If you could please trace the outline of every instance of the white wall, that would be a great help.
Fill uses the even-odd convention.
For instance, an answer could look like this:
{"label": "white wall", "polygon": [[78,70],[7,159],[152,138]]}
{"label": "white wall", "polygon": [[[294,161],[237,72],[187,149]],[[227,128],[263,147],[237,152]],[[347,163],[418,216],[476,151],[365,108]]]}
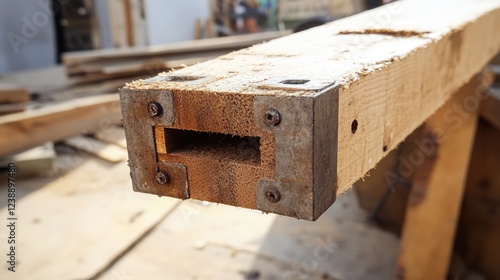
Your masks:
{"label": "white wall", "polygon": [[209,0],[145,0],[145,9],[147,24],[149,44],[152,45],[192,40],[194,39],[195,25],[196,19],[201,18],[204,22],[210,15]]}
{"label": "white wall", "polygon": [[25,1],[14,1],[0,0],[0,75],[5,73],[43,67],[56,64],[56,42],[53,19],[51,12],[45,4],[51,2],[47,0]]}

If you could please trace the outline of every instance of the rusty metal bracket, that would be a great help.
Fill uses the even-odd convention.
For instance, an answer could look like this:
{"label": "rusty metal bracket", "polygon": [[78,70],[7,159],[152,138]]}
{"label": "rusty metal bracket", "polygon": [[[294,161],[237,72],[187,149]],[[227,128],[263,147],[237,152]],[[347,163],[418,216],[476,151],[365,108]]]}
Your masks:
{"label": "rusty metal bracket", "polygon": [[[260,180],[257,186],[257,209],[268,212],[305,219],[314,220],[329,207],[336,197],[337,112],[338,100],[338,87],[333,86],[316,96],[306,97],[260,96],[255,98],[254,109],[256,123],[259,128],[273,132],[275,137],[276,175],[275,180]],[[320,90],[323,86],[332,85],[332,82],[312,83],[310,90]],[[270,113],[279,114],[279,125],[268,125],[273,119]],[[318,124],[328,124],[332,127],[323,127]],[[265,115],[270,115],[263,123],[262,119]]]}
{"label": "rusty metal bracket", "polygon": [[[308,220],[315,220],[336,200],[337,175],[338,87],[334,82],[290,79],[276,79],[276,84],[267,80],[262,86],[271,89],[281,89],[310,92],[299,96],[290,96],[286,94],[275,94],[254,96],[243,94],[217,94],[196,90],[182,91],[125,89],[120,92],[124,122],[129,151],[131,174],[135,191],[186,199],[192,198],[250,208]],[[169,82],[178,78],[160,76],[144,81],[149,83]],[[191,76],[182,82],[208,82],[209,77],[196,79]]]}
{"label": "rusty metal bracket", "polygon": [[[136,191],[185,199],[189,198],[189,192],[186,167],[181,164],[158,162],[155,143],[154,127],[160,125],[171,125],[175,122],[173,96],[170,91],[137,91],[121,90],[120,95],[124,125],[128,144],[129,162],[134,189]],[[168,177],[167,183],[157,179],[158,172],[164,172]]]}

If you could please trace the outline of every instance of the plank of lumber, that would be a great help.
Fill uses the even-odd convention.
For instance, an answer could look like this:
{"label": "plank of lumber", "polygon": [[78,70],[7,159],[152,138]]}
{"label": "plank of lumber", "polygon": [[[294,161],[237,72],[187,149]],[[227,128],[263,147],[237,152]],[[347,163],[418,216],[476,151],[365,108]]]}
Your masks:
{"label": "plank of lumber", "polygon": [[[130,77],[122,79],[112,80],[86,85],[79,85],[79,81],[75,81],[74,79],[70,79],[66,76],[64,67],[60,66],[49,67],[33,70],[19,72],[10,74],[0,77],[0,83],[5,84],[15,84],[26,88],[30,94],[37,95],[40,100],[44,101],[49,100],[52,102],[58,102],[80,97],[117,92],[118,88],[123,86],[126,82],[130,81]],[[36,105],[45,106],[46,101]]]}
{"label": "plank of lumber", "polygon": [[0,104],[7,103],[15,103],[26,102],[30,100],[30,96],[29,93],[26,88],[14,85],[12,85],[0,83]]}
{"label": "plank of lumber", "polygon": [[[478,2],[470,0],[423,1],[407,0],[392,4],[312,29],[229,54],[210,61],[147,80],[132,82],[121,91],[122,105],[134,185],[140,191],[184,198],[192,198],[234,205],[306,219],[315,219],[333,203],[337,195],[343,193],[404,139],[449,100],[450,96],[481,70],[500,49],[500,39],[497,28],[500,24],[500,2],[496,0]],[[177,174],[181,182],[171,183],[170,193],[154,182],[154,172],[160,166]],[[153,101],[164,107],[164,115],[152,119],[145,109]],[[209,144],[212,133],[219,133],[222,141]],[[390,19],[375,23],[381,14]],[[156,147],[144,147],[153,140]],[[188,144],[194,138],[201,140]]]}
{"label": "plank of lumber", "polygon": [[11,103],[9,104],[0,104],[0,115],[3,115],[15,113],[24,111],[26,108],[26,104],[24,103]]}
{"label": "plank of lumber", "polygon": [[88,131],[98,130],[101,126],[113,123],[120,123],[121,114],[120,113],[118,96],[115,94],[76,99],[40,109],[7,115],[0,117],[0,157],[15,153],[44,143],[48,141],[56,141],[61,139]]}
{"label": "plank of lumber", "polygon": [[209,60],[226,53],[227,52],[209,52],[195,55],[166,58],[159,57],[154,59],[140,60],[135,59],[130,61],[92,63],[76,69],[68,69],[67,74],[72,77],[72,80],[80,84],[132,76],[146,75],[150,76],[155,75],[160,72],[184,67]]}
{"label": "plank of lumber", "polygon": [[[431,117],[425,122],[424,135],[421,147],[414,152],[414,156],[409,158],[415,170],[409,198],[401,240],[400,253],[396,275],[396,279],[446,279],[448,268],[450,262],[465,184],[470,156],[475,136],[477,119],[477,107],[472,110],[467,108],[467,99],[472,97],[478,85],[478,81],[472,81],[451,99]],[[459,107],[464,115],[459,115],[455,109]]]}
{"label": "plank of lumber", "polygon": [[[122,186],[130,182],[126,162],[109,167],[95,160],[84,157],[79,167],[64,175],[42,183],[38,180],[28,180],[18,181],[18,193],[22,192],[21,188],[35,190],[18,201],[16,208],[23,221],[22,232],[18,238],[18,266],[14,278],[8,269],[0,269],[0,279],[91,279],[102,271],[106,271],[108,266],[130,250],[175,208],[181,203],[172,199],[137,195]],[[50,250],[51,257],[57,259],[59,265],[47,265],[47,254]],[[7,197],[7,188],[0,188],[1,197]],[[3,227],[0,231],[5,236],[7,227]],[[1,211],[7,211],[4,206]],[[44,236],[42,243],[40,236]],[[21,248],[31,248],[26,250]]]}
{"label": "plank of lumber", "polygon": [[[129,71],[133,71],[137,72],[146,68],[150,65],[154,65],[163,64],[163,67],[178,68],[180,64],[190,65],[206,61],[227,53],[228,52],[220,52],[215,51],[192,55],[173,56],[165,57],[159,57],[148,59],[131,59],[117,62],[91,63],[83,65],[80,69],[86,73],[97,73],[101,72],[107,74]],[[135,69],[140,67],[143,69]]]}
{"label": "plank of lumber", "polygon": [[104,160],[108,161],[112,163],[116,163],[124,161],[128,159],[127,151],[123,148],[119,146],[109,143],[104,143],[98,140],[94,139],[90,137],[80,136],[74,136],[64,140],[64,143],[76,149],[84,151],[88,153],[96,156]]}
{"label": "plank of lumber", "polygon": [[106,50],[98,50],[67,53],[63,55],[63,61],[66,66],[71,66],[94,61],[122,59],[131,57],[138,58],[171,55],[175,55],[185,53],[203,52],[215,50],[234,50],[246,47],[283,36],[290,34],[290,31],[275,31],[244,35],[216,38],[212,38],[194,41],[175,43],[164,45]]}

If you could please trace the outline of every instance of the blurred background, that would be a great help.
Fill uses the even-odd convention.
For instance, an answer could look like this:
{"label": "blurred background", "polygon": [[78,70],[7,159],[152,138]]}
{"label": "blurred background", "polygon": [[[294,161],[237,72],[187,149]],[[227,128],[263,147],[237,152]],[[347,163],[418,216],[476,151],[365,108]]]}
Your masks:
{"label": "blurred background", "polygon": [[[121,121],[120,105],[116,92],[127,82],[192,65],[249,46],[300,31],[383,5],[383,1],[365,0],[115,0],[54,0],[16,1],[0,0],[0,157],[0,216],[4,222],[12,209],[7,200],[9,192],[7,180],[15,163],[17,261],[15,274],[9,271],[9,230],[6,226],[0,227],[0,279],[285,279],[392,279],[396,266],[400,233],[408,189],[403,182],[393,193],[384,182],[377,187],[363,185],[343,196],[316,222],[302,221],[255,211],[191,200],[185,201],[133,192],[127,164],[127,146]],[[486,279],[473,267],[466,273],[470,279]],[[392,202],[395,208],[382,208]]]}
{"label": "blurred background", "polygon": [[81,0],[41,0],[37,1],[1,1],[0,8],[2,15],[0,22],[0,31],[7,36],[0,37],[0,74],[56,65],[60,62],[63,53],[76,51],[159,45],[205,38],[210,38],[242,34],[291,29],[304,20],[319,18],[330,20],[351,15],[378,4],[367,3],[363,0],[325,0],[311,1],[289,0],[190,0],[181,1],[167,0],[109,0],[103,1]]}

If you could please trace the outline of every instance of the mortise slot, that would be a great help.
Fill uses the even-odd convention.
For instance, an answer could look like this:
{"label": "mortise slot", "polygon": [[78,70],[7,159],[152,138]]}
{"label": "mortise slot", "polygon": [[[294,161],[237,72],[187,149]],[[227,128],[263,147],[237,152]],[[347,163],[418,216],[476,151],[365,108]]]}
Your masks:
{"label": "mortise slot", "polygon": [[239,136],[227,134],[208,132],[204,132],[165,128],[165,143],[167,156],[169,155],[182,156],[188,158],[207,158],[219,161],[233,162],[252,165],[261,165],[260,142],[260,137]]}
{"label": "mortise slot", "polygon": [[308,83],[311,80],[305,80],[293,79],[289,79],[287,80],[281,81],[280,83],[284,84],[295,85]]}

